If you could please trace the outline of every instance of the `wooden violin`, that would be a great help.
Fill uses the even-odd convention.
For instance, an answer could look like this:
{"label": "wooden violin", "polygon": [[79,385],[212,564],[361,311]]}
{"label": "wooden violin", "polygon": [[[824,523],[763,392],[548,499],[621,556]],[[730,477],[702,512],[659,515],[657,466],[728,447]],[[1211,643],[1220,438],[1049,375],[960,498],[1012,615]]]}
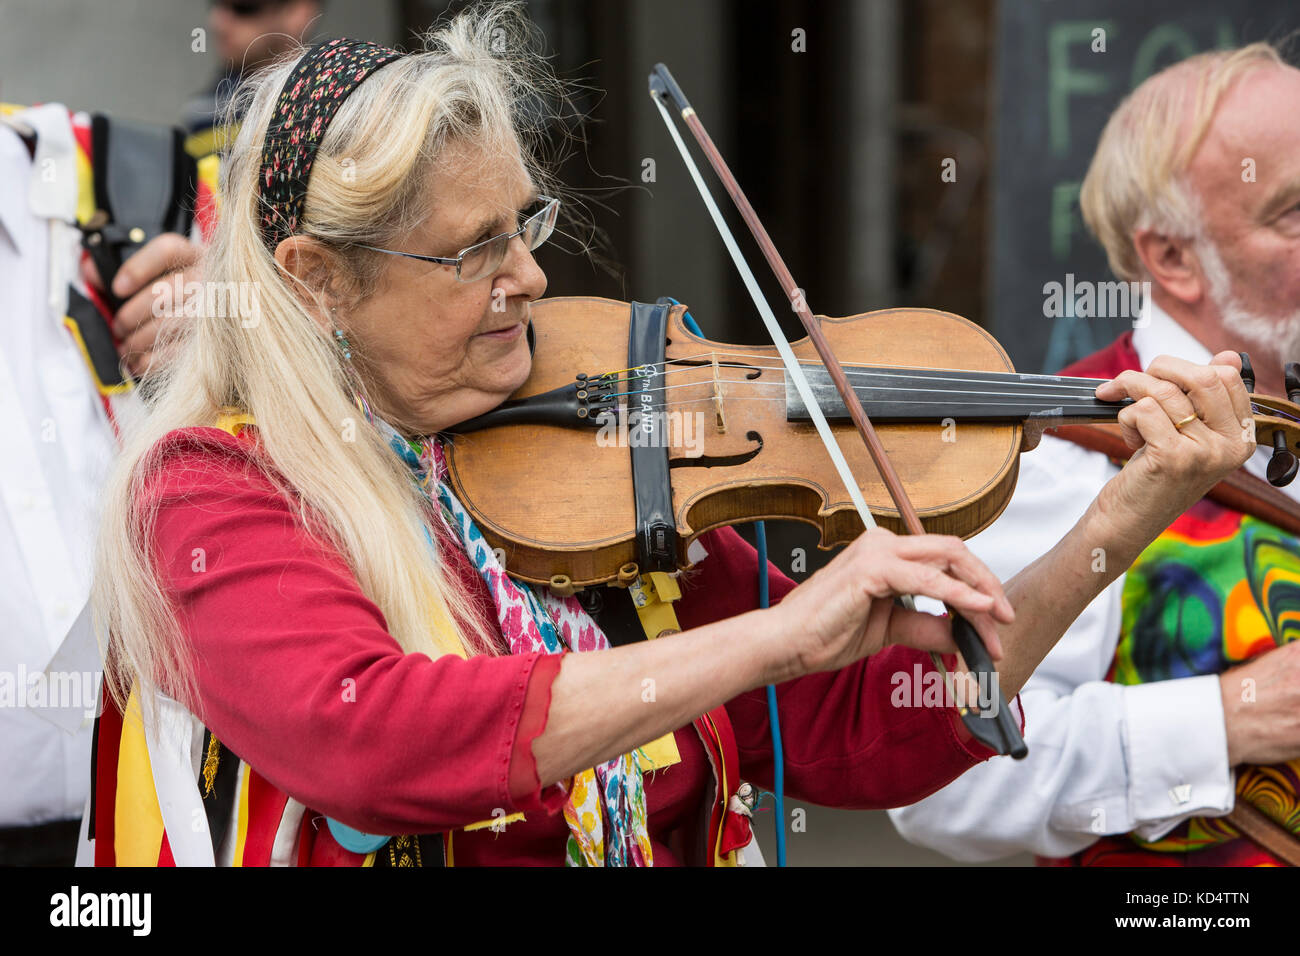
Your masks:
{"label": "wooden violin", "polygon": [[[982,329],[955,315],[924,309],[890,310],[840,319],[812,315],[805,296],[683,91],[664,64],[655,64],[647,87],[773,343],[773,347],[729,346],[694,335],[684,320],[685,308],[578,298],[537,302],[530,331],[535,354],[532,377],[506,405],[460,426],[448,458],[454,489],[513,575],[562,592],[607,581],[630,585],[642,574],[689,566],[689,541],[709,528],[738,521],[788,517],[818,525],[824,549],[848,541],[878,519],[901,530],[971,535],[997,518],[1014,488],[1019,457],[1052,423],[1113,421],[1124,404],[1097,402],[1094,381],[1016,374],[1004,350]],[[807,334],[796,343],[788,342],[674,122],[673,114],[689,129],[751,233]],[[1255,420],[1276,450],[1268,473],[1275,484],[1289,481],[1297,471],[1300,377],[1294,394],[1290,403],[1258,400]],[[973,737],[1000,753],[1023,759],[1028,749],[1000,690],[991,704],[958,708]],[[984,642],[970,622],[948,607],[961,664],[981,680],[997,676]],[[703,420],[698,436],[688,443],[685,430]]]}
{"label": "wooden violin", "polygon": [[[667,460],[676,568],[689,567],[688,546],[699,535],[718,526],[764,519],[800,520],[818,527],[823,550],[848,543],[865,529],[773,346],[717,343],[690,332],[684,320],[686,305],[666,306],[662,360],[629,367],[633,304],[600,298],[571,297],[542,300],[533,305],[534,355],[531,376],[508,403],[454,428],[447,456],[453,489],[513,576],[564,591],[628,579],[647,569],[639,549],[633,454],[650,454]],[[968,537],[985,528],[1003,511],[1016,483],[1019,454],[1036,446],[1044,429],[1064,424],[1113,422],[1126,403],[1101,402],[1092,394],[1102,380],[1015,372],[1006,352],[988,332],[958,315],[929,309],[890,309],[843,318],[817,317],[894,464],[927,531]],[[791,343],[880,524],[902,532],[900,514],[862,446],[852,443],[854,428],[807,338]],[[1258,440],[1276,448],[1270,475],[1283,484],[1296,473],[1295,450],[1300,450],[1300,407],[1289,401],[1252,395]]]}

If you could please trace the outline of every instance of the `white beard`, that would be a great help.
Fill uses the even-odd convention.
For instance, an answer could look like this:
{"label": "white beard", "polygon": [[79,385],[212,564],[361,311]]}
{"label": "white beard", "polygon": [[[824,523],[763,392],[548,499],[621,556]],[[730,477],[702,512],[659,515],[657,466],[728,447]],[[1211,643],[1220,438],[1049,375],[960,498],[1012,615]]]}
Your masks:
{"label": "white beard", "polygon": [[1238,307],[1236,303],[1221,305],[1224,328],[1233,334],[1267,352],[1277,355],[1284,363],[1300,354],[1300,311],[1279,319],[1270,318],[1246,312]]}
{"label": "white beard", "polygon": [[1280,358],[1282,362],[1300,361],[1300,310],[1274,317],[1248,311],[1232,293],[1231,279],[1215,245],[1206,237],[1197,242],[1197,252],[1210,287],[1208,293],[1211,302],[1219,310],[1224,328],[1244,342]]}

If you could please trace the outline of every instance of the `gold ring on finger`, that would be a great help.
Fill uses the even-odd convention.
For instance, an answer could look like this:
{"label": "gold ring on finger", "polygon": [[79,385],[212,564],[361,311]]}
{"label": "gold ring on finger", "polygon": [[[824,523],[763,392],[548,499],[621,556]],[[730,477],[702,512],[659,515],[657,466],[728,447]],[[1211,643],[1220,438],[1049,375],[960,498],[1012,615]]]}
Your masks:
{"label": "gold ring on finger", "polygon": [[1180,431],[1188,424],[1198,419],[1198,415],[1194,413],[1174,423],[1175,428]]}

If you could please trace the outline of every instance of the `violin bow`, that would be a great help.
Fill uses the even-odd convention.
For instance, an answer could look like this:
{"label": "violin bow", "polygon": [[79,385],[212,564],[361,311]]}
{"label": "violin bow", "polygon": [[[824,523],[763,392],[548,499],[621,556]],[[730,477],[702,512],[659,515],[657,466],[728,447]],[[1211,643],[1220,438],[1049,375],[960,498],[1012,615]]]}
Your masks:
{"label": "violin bow", "polygon": [[[909,533],[925,534],[919,517],[858,396],[849,383],[793,277],[739,185],[694,110],[666,66],[660,62],[649,75],[649,91],[706,206],[809,414],[866,528],[877,526],[839,445],[797,359],[675,125],[666,106],[675,108],[719,177],[784,290],[837,389]],[[1028,750],[999,686],[994,666],[981,637],[972,625],[952,608],[948,608],[955,642],[968,668],[976,675],[980,688],[991,687],[997,695],[988,711],[980,710],[978,701],[959,708],[962,719],[974,738],[999,753],[1022,759]],[[939,670],[947,674],[939,655],[931,653]],[[910,596],[900,600],[909,610],[915,607]]]}

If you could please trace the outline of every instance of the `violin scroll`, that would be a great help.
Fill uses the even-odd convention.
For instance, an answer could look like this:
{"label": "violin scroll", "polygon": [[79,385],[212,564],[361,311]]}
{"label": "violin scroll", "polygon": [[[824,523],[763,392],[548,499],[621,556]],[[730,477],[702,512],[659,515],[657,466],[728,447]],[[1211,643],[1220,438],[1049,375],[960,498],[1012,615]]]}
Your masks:
{"label": "violin scroll", "polygon": [[1246,352],[1238,352],[1242,362],[1241,378],[1249,395],[1258,444],[1271,446],[1274,451],[1266,470],[1267,480],[1275,487],[1286,487],[1300,472],[1300,457],[1296,456],[1300,448],[1300,363],[1288,363],[1285,367],[1285,388],[1288,396],[1287,400],[1254,393],[1256,381],[1253,367]]}

